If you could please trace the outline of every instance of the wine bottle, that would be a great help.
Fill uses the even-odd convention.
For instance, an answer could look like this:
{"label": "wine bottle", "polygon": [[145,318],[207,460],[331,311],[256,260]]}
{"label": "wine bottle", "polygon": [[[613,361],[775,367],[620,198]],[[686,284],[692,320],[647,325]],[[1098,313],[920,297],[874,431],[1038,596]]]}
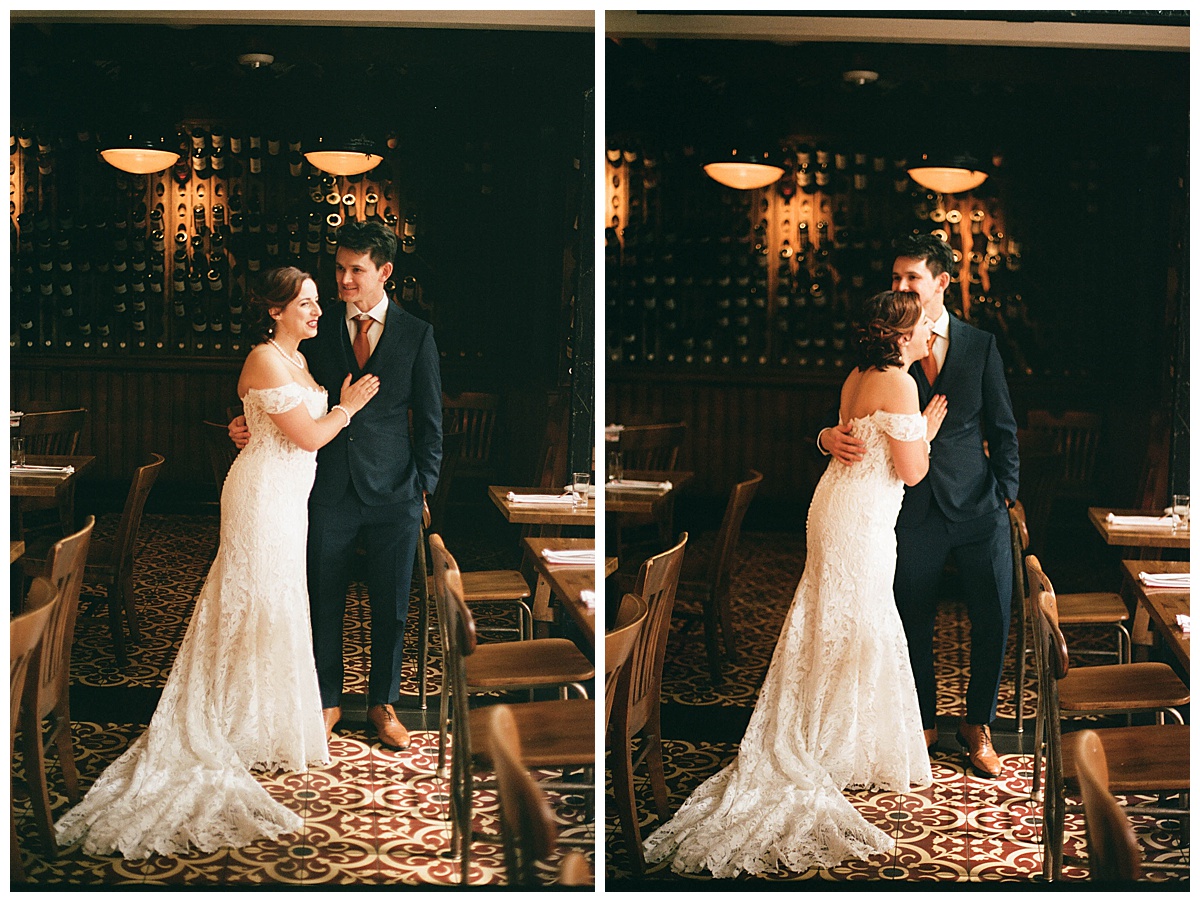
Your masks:
{"label": "wine bottle", "polygon": [[403,253],[410,254],[415,252],[417,224],[416,226],[417,216],[416,212],[410,212],[405,215],[403,227],[402,244]]}

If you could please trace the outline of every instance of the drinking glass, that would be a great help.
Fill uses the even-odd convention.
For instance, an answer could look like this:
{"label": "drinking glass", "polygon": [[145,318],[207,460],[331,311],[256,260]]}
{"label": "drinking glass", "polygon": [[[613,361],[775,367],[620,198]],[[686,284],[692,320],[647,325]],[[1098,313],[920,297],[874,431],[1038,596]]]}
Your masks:
{"label": "drinking glass", "polygon": [[25,452],[24,448],[23,437],[11,437],[11,446],[10,465],[14,467],[25,465]]}
{"label": "drinking glass", "polygon": [[610,451],[608,455],[608,481],[613,482],[620,482],[623,478],[623,463],[621,451]]}
{"label": "drinking glass", "polygon": [[1173,531],[1190,531],[1190,496],[1185,494],[1174,494],[1171,513]]}
{"label": "drinking glass", "polygon": [[573,505],[577,507],[586,506],[587,502],[587,495],[590,483],[590,472],[577,472],[573,474],[571,488]]}

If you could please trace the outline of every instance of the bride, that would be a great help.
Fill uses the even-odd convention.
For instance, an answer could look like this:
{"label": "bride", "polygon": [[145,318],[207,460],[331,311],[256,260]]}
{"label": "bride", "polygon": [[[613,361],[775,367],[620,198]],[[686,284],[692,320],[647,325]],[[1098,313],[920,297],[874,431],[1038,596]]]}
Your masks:
{"label": "bride", "polygon": [[901,792],[933,782],[905,637],[892,592],[896,555],[895,525],[905,486],[919,482],[927,474],[929,447],[946,414],[946,398],[935,395],[922,416],[909,364],[927,354],[932,327],[915,293],[889,290],[867,300],[857,330],[859,365],[847,378],[841,390],[840,417],[867,446],[863,460],[851,468],[833,459],[817,487],[808,513],[806,565],[736,761],[701,785],[668,823],[653,833],[644,844],[648,862],[668,860],[678,873],[708,871],[719,879],[783,868],[796,872],[888,851],[889,836],[865,820],[841,793],[848,788]]}
{"label": "bride", "polygon": [[135,859],[240,846],[300,829],[303,819],[270,797],[250,771],[294,771],[329,762],[312,649],[305,563],[308,494],[315,475],[316,451],[335,437],[378,390],[378,378],[370,375],[342,387],[340,404],[328,411],[326,390],[315,382],[297,345],[316,334],[320,309],[314,279],[293,266],[268,271],[251,303],[262,319],[264,341],[249,352],[237,386],[253,436],[233,462],[221,492],[220,546],[197,600],[191,621],[148,729],[99,778],[81,802],[56,823],[57,842],[65,847],[82,839],[85,852]]}

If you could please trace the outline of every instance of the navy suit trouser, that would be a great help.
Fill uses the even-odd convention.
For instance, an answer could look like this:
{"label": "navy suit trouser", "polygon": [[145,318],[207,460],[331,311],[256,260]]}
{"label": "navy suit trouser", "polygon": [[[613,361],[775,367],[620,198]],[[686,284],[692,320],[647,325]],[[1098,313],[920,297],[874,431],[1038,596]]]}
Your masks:
{"label": "navy suit trouser", "polygon": [[933,649],[939,583],[947,560],[953,555],[964,593],[970,625],[970,672],[966,700],[966,720],[973,724],[989,724],[994,721],[1011,615],[1013,567],[1008,514],[1003,508],[975,520],[953,524],[933,501],[926,519],[916,527],[897,526],[897,564],[893,591],[906,635],[924,729],[935,727],[937,693]]}
{"label": "navy suit trouser", "polygon": [[[314,653],[323,708],[339,706],[344,683],[343,630],[346,600],[352,571],[364,571],[370,606],[370,664],[368,682],[368,706],[393,703],[399,696],[405,625],[408,613],[413,565],[420,532],[422,501],[420,496],[407,501],[384,505],[366,505],[350,483],[344,497],[334,505],[321,504],[310,500],[307,570]],[[355,551],[361,533],[366,551],[365,562]]]}

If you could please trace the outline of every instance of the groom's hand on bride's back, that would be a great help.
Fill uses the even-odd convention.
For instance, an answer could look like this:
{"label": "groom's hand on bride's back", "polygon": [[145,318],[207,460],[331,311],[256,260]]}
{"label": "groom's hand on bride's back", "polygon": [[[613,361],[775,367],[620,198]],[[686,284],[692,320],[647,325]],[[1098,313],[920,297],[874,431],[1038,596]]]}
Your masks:
{"label": "groom's hand on bride's back", "polygon": [[228,424],[228,432],[231,439],[235,445],[239,450],[245,447],[249,440],[250,434],[244,415],[239,415]]}
{"label": "groom's hand on bride's back", "polygon": [[860,461],[864,455],[865,445],[861,440],[851,435],[849,424],[841,424],[824,429],[820,432],[818,438],[818,447],[843,463],[848,465]]}

